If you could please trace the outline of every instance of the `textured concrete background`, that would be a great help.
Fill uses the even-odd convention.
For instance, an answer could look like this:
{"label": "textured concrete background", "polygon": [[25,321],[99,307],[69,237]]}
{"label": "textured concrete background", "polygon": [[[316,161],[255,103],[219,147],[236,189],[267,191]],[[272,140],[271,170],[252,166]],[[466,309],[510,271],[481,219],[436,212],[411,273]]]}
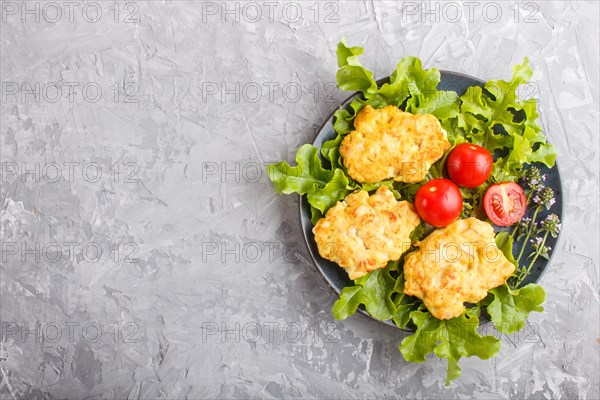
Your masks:
{"label": "textured concrete background", "polygon": [[[9,398],[291,398],[425,397],[430,398],[599,398],[599,211],[598,202],[599,6],[597,2],[535,2],[399,3],[374,1],[230,2],[15,2],[3,1],[1,32],[1,143],[2,174],[0,235],[3,243],[1,286],[0,398]],[[493,361],[461,360],[464,376],[444,389],[445,363],[433,357],[423,364],[407,364],[397,350],[402,334],[361,316],[336,323],[329,312],[336,298],[310,265],[298,222],[298,198],[277,196],[264,173],[264,163],[293,158],[296,148],[313,139],[317,127],[346,95],[335,90],[335,46],[342,36],[367,48],[364,62],[378,78],[388,75],[402,56],[418,55],[426,66],[458,71],[486,79],[510,77],[512,66],[528,55],[536,75],[524,95],[539,97],[544,130],[558,150],[565,195],[564,230],[554,260],[541,282],[548,292],[545,313],[533,315],[524,334],[503,337],[503,350]]]}

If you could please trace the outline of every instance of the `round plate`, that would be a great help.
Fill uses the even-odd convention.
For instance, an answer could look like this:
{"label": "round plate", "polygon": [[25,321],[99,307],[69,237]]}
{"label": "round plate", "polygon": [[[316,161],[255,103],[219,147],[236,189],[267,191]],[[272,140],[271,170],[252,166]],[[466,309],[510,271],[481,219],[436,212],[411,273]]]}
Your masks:
{"label": "round plate", "polygon": [[[345,271],[335,263],[320,257],[312,230],[310,206],[305,196],[301,196],[300,205],[300,219],[306,243],[315,265],[320,273],[331,288],[339,295],[344,287],[353,285],[353,282],[349,279]],[[540,221],[549,214],[554,213],[562,220],[563,209],[561,181],[557,164],[549,169],[545,165],[536,163],[542,174],[546,175],[546,186],[551,187],[555,193],[556,202],[550,211],[544,210],[538,213],[537,221]],[[463,74],[442,70],[440,83],[436,89],[441,90],[452,90],[461,95],[471,86],[478,86],[483,87],[485,81]],[[334,139],[337,135],[333,128],[333,112],[320,129],[313,143],[317,148],[321,148],[323,142]],[[538,282],[551,261],[538,257],[528,277],[524,280],[523,285]],[[554,253],[558,239],[548,236],[546,245],[551,247],[549,254],[550,258]],[[357,92],[348,98],[339,107],[344,108],[349,106],[350,102],[361,94]],[[391,320],[381,321],[372,318],[362,307],[358,310],[363,314],[375,320],[390,325],[397,327]],[[512,251],[515,255],[519,253],[521,245],[515,241]],[[389,81],[389,77],[377,81],[379,86]],[[525,256],[532,252],[531,245],[527,243],[528,249],[524,251]],[[495,227],[496,231],[508,231],[514,227],[503,228]],[[525,215],[531,217],[531,209]]]}

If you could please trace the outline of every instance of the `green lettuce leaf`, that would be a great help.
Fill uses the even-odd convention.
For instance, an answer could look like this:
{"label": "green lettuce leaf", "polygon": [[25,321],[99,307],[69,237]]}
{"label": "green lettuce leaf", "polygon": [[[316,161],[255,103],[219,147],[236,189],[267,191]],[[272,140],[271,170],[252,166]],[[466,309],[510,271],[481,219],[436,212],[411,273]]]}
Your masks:
{"label": "green lettuce leaf", "polygon": [[514,239],[509,232],[500,232],[495,236],[495,241],[498,248],[502,251],[504,255],[513,265],[517,266],[517,262],[514,257],[513,252],[513,243]]}
{"label": "green lettuce leaf", "polygon": [[[328,170],[323,167],[319,155],[318,149],[312,145],[306,144],[298,149],[296,156],[297,166],[291,166],[284,161],[266,166],[269,177],[274,184],[275,190],[279,193],[287,194],[296,193],[300,195],[306,194],[310,205],[322,215],[332,206],[353,190],[349,185],[349,179],[341,169]],[[313,220],[317,213],[313,211]]]}
{"label": "green lettuce leaf", "polygon": [[[421,301],[404,294],[405,278],[404,280],[403,272],[396,278],[396,282],[394,286],[394,293],[392,297],[394,306],[392,314],[392,320],[399,328],[405,328],[410,321],[410,313],[414,310],[422,305]],[[403,258],[396,264],[402,265]],[[409,249],[403,257],[411,251]]]}
{"label": "green lettuce leaf", "polygon": [[535,150],[531,156],[531,162],[539,162],[544,164],[549,167],[552,167],[554,164],[557,156],[557,152],[555,148],[551,144],[547,143],[542,143],[537,150]]}
{"label": "green lettuce leaf", "polygon": [[[391,76],[396,81],[395,85],[409,89],[405,91],[400,91],[402,98],[408,92],[411,96],[406,104],[405,111],[416,114],[421,113],[427,113],[435,115],[438,119],[442,120],[454,117],[459,113],[459,98],[456,92],[450,91],[438,91],[437,88],[441,78],[440,71],[434,68],[427,70],[423,70],[421,61],[415,57],[405,57],[398,65],[395,73],[397,77]],[[401,102],[391,104],[401,105]]]}
{"label": "green lettuce leaf", "polygon": [[339,134],[334,139],[327,141],[323,142],[321,149],[321,153],[325,159],[329,161],[332,168],[339,168],[343,166],[341,161],[341,157],[339,147],[343,139],[343,135]]}
{"label": "green lettuce leaf", "polygon": [[313,226],[317,223],[319,219],[323,217],[323,213],[318,209],[315,207],[311,205],[310,204],[311,214],[311,222]]}
{"label": "green lettuce leaf", "polygon": [[297,193],[301,195],[313,192],[316,187],[325,187],[333,177],[333,172],[322,167],[317,148],[309,144],[305,144],[298,149],[296,156],[297,166],[292,167],[285,161],[267,166],[268,175],[273,183],[276,191],[281,194],[286,194]]}
{"label": "green lettuce leaf", "polygon": [[360,91],[364,93],[374,93],[377,89],[377,85],[371,72],[364,68],[358,60],[358,56],[364,52],[364,48],[357,46],[353,47],[349,47],[343,38],[338,45],[336,55],[337,53],[338,64],[339,68],[336,75],[336,79],[339,87],[344,90],[353,91]]}
{"label": "green lettuce leaf", "polygon": [[459,112],[459,97],[456,92],[448,91],[436,91],[430,94],[421,94],[415,95],[407,102],[406,111],[416,114],[432,114],[437,117],[440,121],[456,117]]}
{"label": "green lettuce leaf", "polygon": [[428,179],[427,179],[422,182],[416,183],[403,183],[399,184],[398,189],[402,199],[406,200],[414,204],[414,199],[418,190]]}
{"label": "green lettuce leaf", "polygon": [[535,284],[530,284],[518,289],[512,289],[505,284],[489,291],[493,300],[487,299],[487,311],[490,315],[492,321],[500,332],[508,334],[516,332],[523,328],[527,318],[531,311],[542,312],[544,308],[540,305],[545,301],[546,294],[543,288]]}
{"label": "green lettuce leaf", "polygon": [[400,350],[406,360],[410,362],[425,362],[427,354],[434,352],[438,357],[448,359],[448,369],[446,379],[446,385],[461,375],[461,370],[458,363],[461,357],[477,356],[481,359],[488,359],[494,356],[500,349],[501,341],[493,336],[480,336],[476,330],[479,324],[479,307],[474,307],[469,309],[459,317],[447,320],[440,320],[434,317],[429,312],[415,311],[410,312],[410,320],[418,327],[414,334],[405,338],[400,345]]}
{"label": "green lettuce leaf", "polygon": [[482,145],[492,152],[499,150],[505,153],[494,165],[493,176],[496,181],[502,181],[506,180],[517,181],[524,166],[533,162],[541,162],[551,168],[554,164],[556,156],[556,151],[553,146],[546,142],[546,138],[538,122],[537,101],[533,99],[523,100],[518,98],[518,88],[522,85],[526,85],[533,73],[526,57],[523,64],[514,66],[513,75],[511,81],[497,80],[488,81],[483,88],[477,87],[471,87],[460,97],[461,103],[460,112],[457,116],[457,126],[464,131],[465,136],[472,142]]}
{"label": "green lettuce leaf", "polygon": [[310,204],[324,214],[331,207],[340,200],[346,197],[346,196],[351,190],[348,189],[349,180],[348,178],[341,169],[335,169],[331,180],[322,188],[317,185],[314,190],[308,193],[307,198]]}
{"label": "green lettuce leaf", "polygon": [[398,64],[391,81],[397,83],[401,83],[408,88],[408,91],[413,95],[435,95],[437,92],[437,86],[441,78],[440,71],[434,68],[425,71],[422,66],[421,60],[416,57],[409,56],[403,58]]}
{"label": "green lettuce leaf", "polygon": [[522,168],[522,165],[526,163],[530,160],[533,153],[530,142],[524,137],[516,134],[513,138],[513,142],[512,149],[508,155],[507,162],[514,164],[520,168]]}
{"label": "green lettuce leaf", "polygon": [[345,287],[342,291],[339,298],[335,303],[332,309],[332,313],[335,319],[342,320],[354,314],[360,305],[364,305],[367,312],[375,318],[383,321],[393,319],[398,326],[403,327],[408,323],[408,316],[415,301],[403,294],[404,276],[393,277],[392,273],[397,272],[398,262],[390,262],[386,268],[375,270],[353,282],[357,285]]}
{"label": "green lettuce leaf", "polygon": [[387,269],[378,269],[362,277],[355,280],[356,286],[345,287],[340,295],[340,299],[336,301],[332,309],[333,317],[341,321],[354,314],[359,305],[364,305],[368,313],[375,318],[383,321],[391,318],[393,314],[394,309],[391,297],[394,291],[396,280],[391,277]]}
{"label": "green lettuce leaf", "polygon": [[338,67],[342,68],[342,67],[350,65],[353,66],[361,66],[357,56],[364,54],[364,48],[359,46],[349,47],[344,37],[338,44],[336,52]]}
{"label": "green lettuce leaf", "polygon": [[342,138],[342,136],[352,131],[353,129],[353,121],[356,114],[352,113],[345,109],[340,109],[334,112],[334,130],[338,133],[338,137]]}
{"label": "green lettuce leaf", "polygon": [[412,232],[410,236],[410,238],[412,242],[421,241],[424,239],[436,229],[434,226],[430,225],[425,222],[421,222]]}
{"label": "green lettuce leaf", "polygon": [[387,104],[399,106],[411,95],[435,95],[437,92],[436,88],[440,79],[440,75],[438,69],[424,70],[421,62],[418,58],[409,56],[402,59],[397,65],[396,69],[390,77],[389,83],[383,84],[378,93],[385,101]]}
{"label": "green lettuce leaf", "polygon": [[532,143],[546,143],[546,138],[542,131],[542,127],[538,124],[539,116],[537,109],[537,101],[532,99],[523,103],[524,121],[524,126],[525,124],[523,135],[526,138]]}
{"label": "green lettuce leaf", "polygon": [[[461,97],[461,112],[468,113],[473,116],[478,116],[482,118],[478,121],[482,122],[491,119],[492,111],[488,106],[487,97],[483,93],[483,88],[477,86],[469,87]],[[468,129],[466,133],[471,133]]]}

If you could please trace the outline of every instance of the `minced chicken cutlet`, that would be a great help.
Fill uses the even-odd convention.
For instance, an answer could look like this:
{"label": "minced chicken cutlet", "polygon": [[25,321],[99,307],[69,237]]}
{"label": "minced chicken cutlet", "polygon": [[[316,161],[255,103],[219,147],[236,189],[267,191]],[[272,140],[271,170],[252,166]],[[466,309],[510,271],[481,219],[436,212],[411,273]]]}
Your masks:
{"label": "minced chicken cutlet", "polygon": [[426,176],[431,165],[440,158],[451,145],[444,130],[436,117],[430,114],[413,114],[401,111],[398,107],[391,105],[380,109],[374,109],[370,106],[365,106],[356,116],[354,122],[355,130],[345,136],[340,146],[340,153],[350,176],[356,181],[372,183],[392,178],[397,181],[412,183],[422,181]]}
{"label": "minced chicken cutlet", "polygon": [[473,218],[468,218],[456,221],[442,229],[435,230],[422,241],[415,244],[419,249],[407,255],[404,262],[405,294],[420,298],[434,317],[445,320],[460,316],[465,310],[464,303],[476,303],[485,298],[489,290],[503,284],[516,268],[496,246],[493,228],[489,223]]}
{"label": "minced chicken cutlet", "polygon": [[324,258],[335,262],[347,271],[349,277],[353,280],[365,275],[373,270],[386,267],[388,261],[399,259],[403,252],[409,249],[411,245],[410,234],[420,223],[420,219],[412,204],[406,201],[397,201],[390,190],[383,185],[373,195],[369,196],[368,192],[362,190],[351,193],[343,201],[339,202],[327,212],[326,216],[318,221],[313,230],[320,255]]}

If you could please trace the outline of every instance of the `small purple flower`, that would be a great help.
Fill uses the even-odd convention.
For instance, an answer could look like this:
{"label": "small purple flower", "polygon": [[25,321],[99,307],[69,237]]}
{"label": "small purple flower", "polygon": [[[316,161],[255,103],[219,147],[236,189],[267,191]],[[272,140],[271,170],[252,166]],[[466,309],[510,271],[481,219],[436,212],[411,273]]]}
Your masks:
{"label": "small purple flower", "polygon": [[550,233],[553,237],[557,237],[559,232],[561,231],[562,227],[560,220],[557,215],[551,214],[544,219],[541,224],[541,229],[542,231]]}
{"label": "small purple flower", "polygon": [[542,243],[542,237],[535,237],[537,238],[532,238],[530,241],[534,246],[539,245]]}
{"label": "small purple flower", "polygon": [[519,229],[526,230],[529,226],[530,221],[531,223],[531,218],[527,217],[524,217],[519,223]]}
{"label": "small purple flower", "polygon": [[545,180],[545,176],[542,175],[537,167],[531,167],[523,173],[522,179],[526,183],[528,187],[531,192],[537,192],[543,189],[543,181]]}
{"label": "small purple flower", "polygon": [[529,240],[531,241],[534,252],[531,256],[539,252],[540,255],[546,256],[551,249],[550,247],[544,245],[545,242],[542,237],[538,237],[534,239]]}
{"label": "small purple flower", "polygon": [[536,203],[541,205],[547,208],[548,209],[555,203],[554,192],[551,188],[548,187],[544,187],[543,189],[539,191],[536,195],[539,199]]}

